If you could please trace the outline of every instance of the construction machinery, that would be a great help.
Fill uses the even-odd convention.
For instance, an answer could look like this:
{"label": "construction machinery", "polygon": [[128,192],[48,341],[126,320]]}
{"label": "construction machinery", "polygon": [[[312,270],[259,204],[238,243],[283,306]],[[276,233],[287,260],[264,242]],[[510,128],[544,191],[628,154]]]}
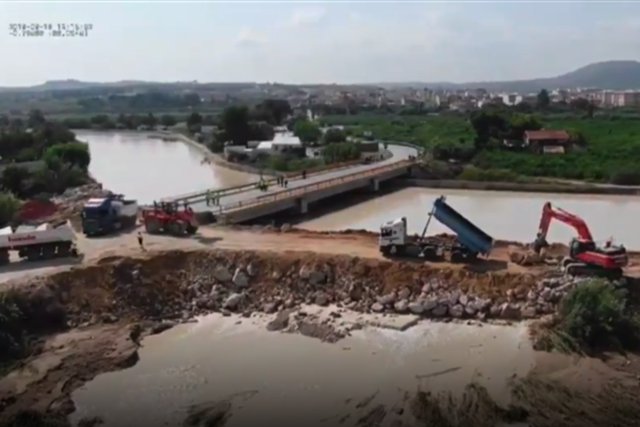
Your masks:
{"label": "construction machinery", "polygon": [[[445,202],[446,198],[441,195],[434,203],[422,233],[420,236],[411,236],[407,234],[407,222],[405,217],[387,222],[381,226],[379,241],[379,247],[382,254],[386,256],[416,256],[431,259],[443,259],[448,255],[450,262],[470,262],[475,260],[479,254],[488,255],[493,247],[493,238],[476,226]],[[455,239],[449,239],[430,237],[425,237],[431,220],[433,217],[453,231],[456,235]]]}
{"label": "construction machinery", "polygon": [[110,194],[104,198],[91,198],[85,203],[81,214],[83,231],[86,236],[102,235],[110,233],[135,226],[138,212],[138,203],[134,200],[127,200],[121,195]]}
{"label": "construction machinery", "polygon": [[69,221],[58,223],[46,223],[36,226],[21,225],[14,229],[10,226],[0,229],[0,265],[8,264],[10,261],[10,253],[15,250],[20,258],[30,261],[34,261],[65,257],[78,256],[78,252],[75,246],[76,236]]}
{"label": "construction machinery", "polygon": [[557,207],[553,207],[550,202],[546,202],[543,207],[537,238],[533,245],[534,252],[539,254],[543,248],[547,247],[548,243],[546,239],[551,220],[555,219],[574,228],[579,236],[571,240],[569,250],[569,256],[562,260],[561,265],[565,273],[576,276],[597,276],[615,279],[622,276],[623,268],[629,263],[626,248],[622,245],[613,245],[610,239],[603,246],[598,246],[594,241],[591,233],[584,220],[577,216]]}
{"label": "construction machinery", "polygon": [[146,231],[150,234],[170,234],[176,236],[192,235],[196,233],[198,226],[194,212],[190,207],[185,206],[181,209],[177,203],[161,203],[160,205],[154,204],[154,207],[144,208],[142,211],[142,218]]}

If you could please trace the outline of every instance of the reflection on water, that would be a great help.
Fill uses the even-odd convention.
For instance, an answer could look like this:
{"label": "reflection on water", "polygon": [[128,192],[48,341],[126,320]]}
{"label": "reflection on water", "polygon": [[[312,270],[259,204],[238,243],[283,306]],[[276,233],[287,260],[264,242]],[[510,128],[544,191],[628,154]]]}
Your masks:
{"label": "reflection on water", "polygon": [[213,188],[240,185],[255,181],[255,177],[249,174],[203,163],[203,155],[197,148],[181,142],[171,142],[149,137],[147,133],[131,132],[109,132],[75,131],[78,139],[89,144],[92,159],[89,169],[92,175],[107,188],[115,192],[122,193],[143,203],[149,203],[160,198]]}
{"label": "reflection on water", "polygon": [[[301,223],[299,227],[315,230],[362,229],[378,231],[381,223],[393,219],[406,216],[411,233],[421,233],[434,200],[442,194],[446,195],[449,204],[478,226],[497,239],[512,240],[528,242],[533,241],[537,231],[543,204],[548,201],[583,218],[591,230],[596,240],[604,240],[612,236],[619,242],[632,249],[640,249],[640,232],[636,232],[640,209],[640,198],[629,196],[610,196],[554,194],[456,190],[417,188],[409,188]],[[570,226],[553,221],[549,231],[549,240],[566,243],[577,234]],[[437,221],[431,221],[428,234],[451,232]]]}
{"label": "reflection on water", "polygon": [[482,383],[499,402],[505,402],[508,395],[505,385],[512,374],[525,375],[534,365],[534,354],[528,341],[526,325],[510,327],[487,325],[483,327],[425,322],[404,332],[376,329],[365,329],[334,345],[297,335],[265,332],[263,324],[253,325],[246,319],[238,326],[235,319],[212,314],[197,324],[181,325],[160,335],[145,339],[138,364],[129,369],[102,375],[75,392],[73,398],[77,408],[71,420],[98,415],[105,418],[105,427],[127,425],[180,426],[190,405],[222,399],[237,393],[249,393],[252,397],[236,407],[227,427],[266,425],[263,420],[269,420],[269,425],[327,425],[319,420],[352,412],[356,403],[378,392],[367,410],[380,403],[387,405],[402,402],[405,392],[413,393],[419,388],[457,391],[473,380]]}

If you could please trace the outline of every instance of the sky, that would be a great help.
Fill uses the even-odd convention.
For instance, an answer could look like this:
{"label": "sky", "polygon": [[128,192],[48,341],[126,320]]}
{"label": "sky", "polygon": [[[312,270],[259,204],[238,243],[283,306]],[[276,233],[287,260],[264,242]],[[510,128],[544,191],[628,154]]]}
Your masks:
{"label": "sky", "polygon": [[[0,86],[18,86],[38,84],[48,80],[71,79],[90,81],[144,80],[161,81],[318,83],[431,82],[445,81],[458,82],[506,80],[556,76],[594,62],[618,59],[640,60],[640,2],[579,2],[524,1],[408,2],[354,1],[296,2],[238,1],[234,2],[140,1],[103,2],[75,1],[20,2],[0,0]],[[58,23],[92,24],[93,28],[85,38],[20,38],[9,35],[9,24]]]}

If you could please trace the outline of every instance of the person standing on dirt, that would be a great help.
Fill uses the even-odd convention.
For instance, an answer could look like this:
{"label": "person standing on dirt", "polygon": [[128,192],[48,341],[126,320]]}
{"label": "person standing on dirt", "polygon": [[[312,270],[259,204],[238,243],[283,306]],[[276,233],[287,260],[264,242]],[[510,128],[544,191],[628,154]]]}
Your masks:
{"label": "person standing on dirt", "polygon": [[137,238],[139,246],[142,251],[146,251],[145,247],[144,246],[143,237],[140,231],[137,234]]}

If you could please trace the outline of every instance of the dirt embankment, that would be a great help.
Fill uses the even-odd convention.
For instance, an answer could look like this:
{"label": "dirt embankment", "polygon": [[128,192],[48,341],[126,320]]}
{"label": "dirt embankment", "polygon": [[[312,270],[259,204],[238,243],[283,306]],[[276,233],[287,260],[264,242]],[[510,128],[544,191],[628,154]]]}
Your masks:
{"label": "dirt embankment", "polygon": [[328,305],[334,303],[359,312],[386,312],[419,314],[428,317],[457,317],[518,319],[524,317],[532,318],[553,312],[556,302],[576,281],[561,277],[540,277],[529,274],[478,272],[462,269],[436,268],[422,264],[384,261],[346,256],[334,256],[300,252],[281,253],[221,250],[193,250],[189,251],[165,251],[138,257],[106,257],[92,265],[50,275],[28,285],[13,286],[25,298],[44,298],[65,314],[71,326],[89,322],[94,323],[104,315],[119,318],[160,320],[172,319],[179,320],[214,311],[233,312],[272,311],[304,304]]}
{"label": "dirt embankment", "polygon": [[[577,283],[573,280],[557,277],[542,277],[530,274],[475,272],[463,269],[437,268],[423,264],[393,262],[340,255],[322,255],[298,252],[263,252],[220,250],[175,250],[130,257],[112,256],[85,267],[80,267],[16,285],[3,296],[3,304],[11,303],[14,320],[0,324],[0,338],[13,343],[32,342],[28,349],[34,357],[25,357],[11,373],[0,381],[0,420],[28,407],[55,414],[68,414],[73,408],[69,393],[99,373],[128,366],[136,362],[138,343],[145,334],[156,333],[195,316],[212,312],[236,313],[248,316],[255,312],[275,313],[270,329],[282,330],[291,319],[294,308],[307,304],[322,306],[335,305],[342,309],[363,312],[412,314],[428,318],[517,319],[538,317],[553,312],[562,296]],[[330,341],[340,338],[330,324],[315,324],[308,316],[297,320],[301,333]],[[6,361],[10,354],[3,353],[2,358]]]}

